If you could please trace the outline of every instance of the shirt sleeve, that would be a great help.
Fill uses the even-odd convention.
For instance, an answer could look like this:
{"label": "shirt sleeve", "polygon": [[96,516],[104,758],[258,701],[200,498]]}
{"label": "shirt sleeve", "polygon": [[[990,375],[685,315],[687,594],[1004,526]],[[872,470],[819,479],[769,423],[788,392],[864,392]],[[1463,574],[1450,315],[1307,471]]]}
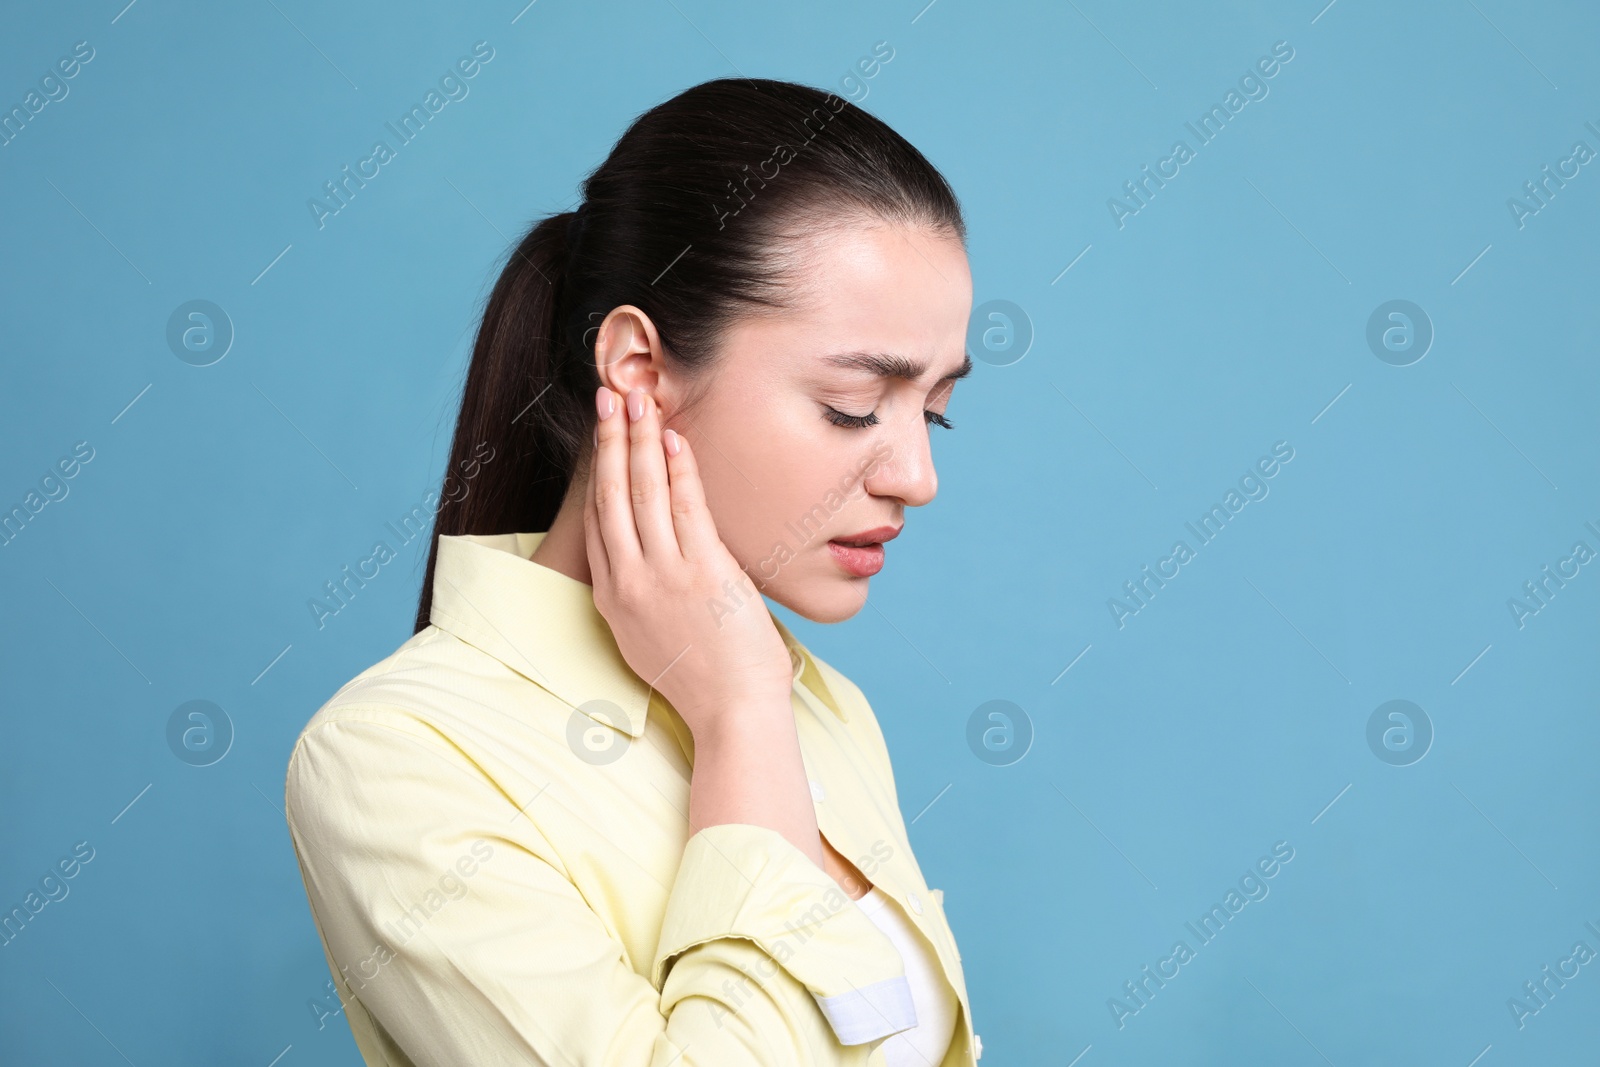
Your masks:
{"label": "shirt sleeve", "polygon": [[459,751],[395,725],[346,717],[317,724],[301,736],[290,759],[284,800],[291,838],[349,1025],[397,1065],[573,1065],[579,1067],[863,1066],[881,1040],[917,1024],[903,962],[892,942],[819,866],[774,830],[747,824],[712,825],[689,838],[669,894],[658,946],[647,977],[629,965],[625,948],[567,875],[561,858],[505,793]]}

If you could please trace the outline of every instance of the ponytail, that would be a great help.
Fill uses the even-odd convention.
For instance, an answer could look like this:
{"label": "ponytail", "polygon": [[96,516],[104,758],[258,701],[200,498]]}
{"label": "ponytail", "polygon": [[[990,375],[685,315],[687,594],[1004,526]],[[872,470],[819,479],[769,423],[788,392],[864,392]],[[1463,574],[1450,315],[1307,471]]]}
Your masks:
{"label": "ponytail", "polygon": [[[475,341],[446,472],[445,487],[435,519],[414,632],[429,626],[438,536],[547,530],[556,515],[581,448],[586,398],[600,384],[591,364],[565,359],[555,326],[572,212],[548,217],[534,225],[510,256],[489,297]],[[448,491],[453,480],[464,482],[465,490]]]}

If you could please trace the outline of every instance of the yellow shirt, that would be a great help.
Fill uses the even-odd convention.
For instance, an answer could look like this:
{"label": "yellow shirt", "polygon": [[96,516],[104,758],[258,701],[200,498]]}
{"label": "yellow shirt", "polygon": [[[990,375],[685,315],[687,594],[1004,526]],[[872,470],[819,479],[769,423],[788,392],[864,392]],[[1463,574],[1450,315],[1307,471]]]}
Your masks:
{"label": "yellow shirt", "polygon": [[[439,538],[430,625],[339,689],[305,726],[288,761],[286,816],[312,912],[348,1023],[366,1063],[388,1067],[535,1065],[610,1067],[882,1066],[884,1038],[917,1025],[904,963],[892,941],[821,868],[774,829],[728,823],[687,832],[693,737],[673,708],[626,665],[587,585],[528,559],[545,533]],[[773,616],[796,668],[791,702],[820,830],[907,918],[932,948],[961,1008],[942,1067],[971,1067],[982,1048],[972,1030],[960,958],[937,891],[928,889],[910,848],[881,731],[859,687],[810,652]]]}

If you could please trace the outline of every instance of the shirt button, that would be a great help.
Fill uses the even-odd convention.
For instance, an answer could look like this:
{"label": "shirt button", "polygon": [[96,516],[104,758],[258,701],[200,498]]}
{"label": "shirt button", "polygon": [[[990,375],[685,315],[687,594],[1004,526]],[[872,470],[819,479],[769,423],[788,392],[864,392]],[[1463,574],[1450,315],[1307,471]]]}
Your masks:
{"label": "shirt button", "polygon": [[912,892],[908,894],[908,901],[909,905],[914,912],[920,916],[923,912],[923,908],[920,899],[916,893]]}
{"label": "shirt button", "polygon": [[822,786],[817,781],[810,781],[809,786],[811,794],[814,800],[819,802],[825,800],[825,794]]}

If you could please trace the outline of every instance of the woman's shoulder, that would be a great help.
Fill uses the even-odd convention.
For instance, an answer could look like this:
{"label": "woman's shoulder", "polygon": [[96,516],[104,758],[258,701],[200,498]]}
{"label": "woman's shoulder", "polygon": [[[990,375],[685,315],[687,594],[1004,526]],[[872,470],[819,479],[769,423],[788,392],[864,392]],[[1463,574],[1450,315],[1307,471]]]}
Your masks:
{"label": "woman's shoulder", "polygon": [[500,822],[507,796],[528,797],[567,753],[564,731],[568,710],[557,698],[472,646],[430,625],[339,687],[306,722],[295,739],[285,767],[284,811],[292,829],[326,857],[343,845],[384,840],[401,849],[424,828],[452,821]]}
{"label": "woman's shoulder", "polygon": [[425,718],[430,704],[436,702],[437,675],[448,659],[443,633],[430,626],[415,633],[392,652],[364,669],[338,687],[303,725],[296,746],[328,724],[335,722],[369,721],[403,728],[410,719]]}
{"label": "woman's shoulder", "polygon": [[356,748],[373,735],[368,726],[407,734],[432,755],[458,760],[475,747],[474,735],[489,734],[512,719],[537,735],[540,722],[551,717],[534,714],[543,700],[559,711],[563,707],[553,695],[507,668],[505,664],[432,624],[413,634],[392,652],[342,684],[304,724],[295,741],[293,760],[305,749]]}

